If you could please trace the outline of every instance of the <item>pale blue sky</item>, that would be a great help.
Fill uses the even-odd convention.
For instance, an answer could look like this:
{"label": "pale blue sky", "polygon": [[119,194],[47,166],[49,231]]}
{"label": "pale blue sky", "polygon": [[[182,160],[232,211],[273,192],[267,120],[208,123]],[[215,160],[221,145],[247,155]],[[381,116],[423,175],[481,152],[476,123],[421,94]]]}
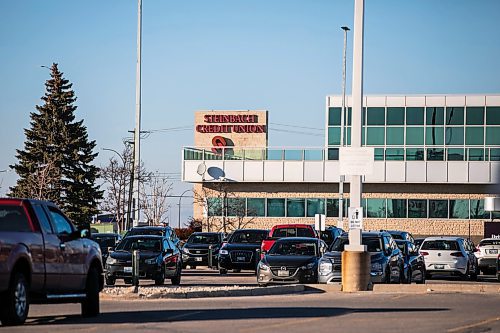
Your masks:
{"label": "pale blue sky", "polygon": [[[247,1],[225,0],[143,0],[143,79],[142,129],[149,130],[192,126],[194,111],[201,109],[268,109],[270,124],[269,143],[273,146],[323,146],[323,132],[282,126],[285,125],[325,128],[325,95],[340,94],[343,38],[342,24],[352,27],[354,0],[257,0]],[[137,0],[0,0],[0,74],[0,116],[2,127],[0,134],[0,171],[15,163],[15,148],[22,148],[25,139],[23,129],[29,126],[29,114],[40,101],[49,72],[39,66],[56,62],[71,82],[78,98],[76,115],[87,126],[90,138],[96,140],[99,149],[105,147],[121,151],[121,141],[135,125],[135,84]],[[500,93],[500,0],[365,0],[365,47],[364,90],[365,94],[464,93]],[[169,173],[181,172],[181,146],[193,144],[193,129],[181,131],[155,132],[142,142],[142,158],[149,169]],[[16,176],[11,172],[0,173],[0,196],[15,182]],[[350,33],[348,51],[348,93],[350,89],[352,39]],[[102,150],[96,164],[101,165],[113,154]],[[190,186],[176,184],[175,195]],[[176,222],[177,207],[173,207],[172,218]],[[277,130],[302,131],[306,134],[290,133]],[[187,206],[184,215],[191,215]]]}

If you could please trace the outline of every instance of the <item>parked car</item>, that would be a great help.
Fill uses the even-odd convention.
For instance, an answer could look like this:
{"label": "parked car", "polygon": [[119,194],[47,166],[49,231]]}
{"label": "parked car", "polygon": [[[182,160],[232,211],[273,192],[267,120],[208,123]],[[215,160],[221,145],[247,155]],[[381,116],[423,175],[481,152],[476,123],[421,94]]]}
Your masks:
{"label": "parked car", "polygon": [[256,271],[257,264],[260,258],[259,251],[261,246],[261,242],[265,239],[268,233],[268,230],[256,229],[238,229],[233,232],[225,245],[219,250],[218,261],[219,274],[227,274],[228,270],[234,270],[238,271],[244,269]]}
{"label": "parked car", "polygon": [[317,283],[318,277],[318,261],[327,249],[327,244],[322,240],[315,238],[291,237],[293,238],[282,238],[276,241],[272,247],[261,260],[258,265],[257,272],[257,281],[260,286],[265,286],[271,283]]}
{"label": "parked car", "polygon": [[282,224],[273,226],[269,233],[268,237],[262,241],[261,250],[263,256],[272,246],[276,240],[285,237],[308,237],[319,238],[317,233],[311,225],[303,224]]}
{"label": "parked car", "polygon": [[474,253],[478,260],[478,264],[480,271],[484,274],[495,274],[497,271],[497,260],[500,253],[500,238],[487,238],[480,241],[477,247],[477,252]]}
{"label": "parked car", "polygon": [[342,229],[337,227],[331,226],[330,226],[325,229],[325,231],[320,231],[320,237],[329,247],[334,242],[336,238],[343,234],[345,231]]}
{"label": "parked car", "polygon": [[419,249],[422,243],[425,239],[426,238],[415,238],[414,241],[415,246],[416,244],[417,249]]}
{"label": "parked car", "polygon": [[87,317],[96,316],[100,314],[99,294],[104,284],[102,274],[103,270],[101,252],[98,244],[90,239],[90,228],[84,225],[77,229],[55,204],[47,201],[24,199],[0,198],[0,320],[4,326],[23,324],[27,317],[31,303],[81,303],[81,314]]}
{"label": "parked car", "polygon": [[402,253],[404,262],[404,282],[412,284],[412,282],[421,283],[425,283],[425,277],[426,275],[424,257],[419,253],[415,244],[407,240],[396,240],[395,241]]}
{"label": "parked car", "polygon": [[[399,283],[403,282],[403,272],[404,264],[402,254],[391,235],[383,231],[376,232],[362,232],[362,244],[367,246],[367,249],[371,256],[371,281],[374,283]],[[337,281],[341,281],[342,276],[341,272],[342,264],[342,253],[346,244],[349,244],[348,233],[345,233],[339,236],[320,260],[319,265],[319,283],[328,283]]]}
{"label": "parked car", "polygon": [[181,280],[182,266],[182,261],[181,254],[178,248],[172,243],[170,239],[162,236],[152,235],[137,235],[124,237],[114,251],[109,254],[106,263],[106,272],[105,274],[106,284],[111,285],[115,284],[116,279],[124,279],[125,283],[132,284],[132,254],[134,250],[139,250],[139,278],[154,280],[156,285],[163,285],[165,278],[170,279],[173,285],[179,285]]}
{"label": "parked car", "polygon": [[413,243],[415,242],[414,238],[411,233],[407,232],[408,231],[392,230],[382,230],[380,231],[384,231],[388,233],[392,236],[394,240],[407,240]]}
{"label": "parked car", "polygon": [[120,234],[114,233],[92,233],[91,235],[91,239],[97,243],[100,247],[102,255],[102,259],[103,263],[105,263],[108,255],[108,249],[114,249],[119,242],[122,238]]}
{"label": "parked car", "polygon": [[464,279],[476,280],[478,271],[477,260],[474,254],[470,254],[466,249],[467,243],[465,239],[461,237],[428,237],[423,242],[419,250],[420,254],[424,256],[426,267],[427,279],[432,277],[433,274],[459,275]]}
{"label": "parked car", "polygon": [[212,258],[211,264],[217,267],[217,261],[218,253],[223,241],[223,233],[217,232],[196,232],[191,234],[182,249],[183,267],[184,269],[188,265],[192,268],[196,268],[196,266],[209,266],[209,251],[211,248]]}
{"label": "parked car", "polygon": [[179,248],[181,247],[180,240],[173,229],[169,226],[141,226],[139,227],[133,227],[125,233],[124,237],[135,235],[157,235],[169,238],[172,243]]}

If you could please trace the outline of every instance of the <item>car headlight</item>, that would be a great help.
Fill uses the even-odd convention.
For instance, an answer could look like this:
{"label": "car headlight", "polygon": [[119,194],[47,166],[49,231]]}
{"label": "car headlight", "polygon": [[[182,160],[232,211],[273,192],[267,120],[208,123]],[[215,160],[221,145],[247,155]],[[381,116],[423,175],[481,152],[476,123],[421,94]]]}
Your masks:
{"label": "car headlight", "polygon": [[228,255],[229,253],[227,250],[223,249],[222,248],[219,252],[220,255]]}
{"label": "car headlight", "polygon": [[319,264],[319,272],[322,273],[328,273],[332,271],[333,267],[331,261],[327,260],[321,260]]}
{"label": "car headlight", "polygon": [[269,271],[270,269],[269,265],[266,264],[261,261],[260,263],[259,261],[259,269],[265,271]]}
{"label": "car headlight", "polygon": [[147,264],[155,264],[157,262],[157,258],[149,258],[151,259],[146,259],[145,262]]}
{"label": "car headlight", "polygon": [[189,249],[185,248],[183,248],[183,252],[187,254],[191,253],[190,252]]}
{"label": "car headlight", "polygon": [[106,264],[112,265],[117,263],[117,260],[108,255],[106,262]]}
{"label": "car headlight", "polygon": [[375,262],[371,264],[371,271],[381,272],[382,270],[382,264],[379,262]]}

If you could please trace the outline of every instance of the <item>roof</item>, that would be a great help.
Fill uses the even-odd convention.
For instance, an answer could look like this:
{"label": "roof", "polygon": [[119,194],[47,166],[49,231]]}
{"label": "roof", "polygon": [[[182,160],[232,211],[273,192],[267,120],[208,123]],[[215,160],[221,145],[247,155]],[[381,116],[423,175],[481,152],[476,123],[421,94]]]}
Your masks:
{"label": "roof", "polygon": [[283,237],[278,239],[277,238],[276,242],[291,241],[311,241],[315,242],[319,241],[319,239],[314,237]]}
{"label": "roof", "polygon": [[428,237],[423,240],[426,241],[443,240],[455,240],[464,239],[463,237],[455,236],[431,236],[433,237]]}
{"label": "roof", "polygon": [[154,235],[130,235],[125,237],[124,240],[127,239],[139,239],[143,238],[158,239],[164,239],[165,237],[166,236]]}
{"label": "roof", "polygon": [[282,228],[296,227],[303,228],[312,228],[312,226],[308,224],[281,224],[277,225],[275,225],[271,228],[273,229]]}

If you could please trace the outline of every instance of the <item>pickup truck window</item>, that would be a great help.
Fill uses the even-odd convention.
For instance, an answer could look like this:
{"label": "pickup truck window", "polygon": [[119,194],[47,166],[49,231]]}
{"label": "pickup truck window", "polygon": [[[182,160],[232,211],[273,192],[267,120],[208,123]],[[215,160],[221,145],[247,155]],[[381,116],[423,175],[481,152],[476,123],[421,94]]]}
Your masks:
{"label": "pickup truck window", "polygon": [[2,205],[0,208],[0,231],[32,232],[28,219],[22,206],[16,205]]}
{"label": "pickup truck window", "polygon": [[49,210],[52,218],[55,224],[56,233],[59,234],[71,234],[74,230],[74,229],[68,220],[57,210],[49,206]]}
{"label": "pickup truck window", "polygon": [[281,229],[276,229],[273,233],[272,237],[274,238],[289,237],[315,237],[314,232],[312,229],[306,228],[279,228]]}
{"label": "pickup truck window", "polygon": [[52,228],[45,211],[44,211],[43,207],[37,204],[33,205],[34,210],[39,222],[43,229],[46,233],[53,233],[53,232]]}

